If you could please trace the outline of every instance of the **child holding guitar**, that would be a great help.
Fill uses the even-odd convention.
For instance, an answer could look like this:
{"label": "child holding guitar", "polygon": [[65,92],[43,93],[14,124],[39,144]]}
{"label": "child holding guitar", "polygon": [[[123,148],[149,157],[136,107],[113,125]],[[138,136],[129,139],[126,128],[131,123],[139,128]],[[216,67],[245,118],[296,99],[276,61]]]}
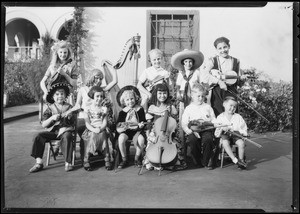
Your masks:
{"label": "child holding guitar", "polygon": [[151,49],[148,54],[150,62],[151,62],[151,67],[145,69],[139,77],[137,87],[142,93],[142,100],[141,105],[147,108],[147,101],[149,101],[151,97],[151,93],[153,89],[153,87],[159,83],[165,82],[168,83],[169,81],[169,72],[163,68],[161,67],[161,63],[163,55],[162,51],[158,49]]}
{"label": "child holding guitar", "polygon": [[[226,74],[230,73],[231,76],[235,76],[235,79],[245,79],[246,77],[245,75],[241,75],[240,70],[240,61],[236,58],[229,55],[230,45],[230,40],[225,37],[220,37],[213,42],[217,52],[217,56],[211,58],[206,62],[204,68],[204,73],[209,76],[208,81],[212,88],[210,93],[208,102],[209,102],[214,110],[216,116],[223,112],[223,107],[222,103],[224,98],[229,95],[230,96],[234,96],[237,92],[237,86],[240,81],[234,81],[234,84],[226,84]],[[231,90],[234,94],[230,92]]]}
{"label": "child holding guitar", "polygon": [[126,152],[126,140],[132,140],[136,150],[136,152],[134,160],[134,164],[139,167],[142,165],[141,160],[141,154],[144,149],[145,145],[145,139],[144,126],[146,121],[144,108],[140,104],[141,100],[139,91],[136,87],[128,85],[124,87],[118,92],[117,97],[118,104],[123,108],[119,113],[117,124],[117,131],[119,135],[118,138],[118,146],[120,153],[122,157],[122,160],[118,166],[120,170],[128,165],[128,160]]}
{"label": "child holding guitar", "polygon": [[[47,97],[48,90],[52,83],[58,79],[63,78],[73,87],[76,87],[77,83],[77,76],[75,66],[76,62],[72,60],[72,51],[69,43],[65,41],[62,40],[54,44],[51,48],[51,49],[53,53],[50,65],[40,83],[41,88],[44,92],[43,99],[46,100],[46,95]],[[69,102],[73,105],[74,103]]]}
{"label": "child holding guitar", "polygon": [[[148,134],[148,139],[147,137],[148,142],[146,150],[146,156],[144,162],[146,169],[150,170],[154,169],[154,162],[151,163],[151,159],[156,159],[156,157],[150,157],[149,155],[159,156],[156,147],[154,150],[154,154],[149,154],[151,147],[155,147],[155,143],[160,140],[160,134],[164,135],[164,133],[161,133],[161,127],[156,127],[158,119],[165,117],[166,112],[167,110],[169,117],[167,127],[174,127],[173,133],[169,133],[171,130],[164,130],[166,131],[165,135],[170,135],[169,143],[168,141],[167,144],[169,146],[170,141],[174,148],[169,152],[175,151],[175,155],[178,160],[171,167],[175,166],[176,169],[182,169],[186,168],[186,163],[185,163],[181,146],[176,138],[175,130],[177,126],[176,120],[171,117],[178,114],[178,112],[174,105],[172,105],[170,98],[169,90],[166,84],[161,83],[156,85],[155,89],[153,90],[151,98],[149,103],[150,105],[148,111],[146,115],[147,120],[152,122],[154,125]],[[168,149],[162,155],[168,155]]]}
{"label": "child holding guitar", "polygon": [[96,153],[105,153],[105,166],[107,170],[112,170],[112,165],[113,155],[112,157],[113,150],[112,146],[111,141],[108,140],[108,135],[107,128],[108,120],[107,122],[108,111],[104,90],[99,86],[93,86],[88,93],[88,95],[92,100],[92,104],[86,108],[84,112],[84,116],[86,128],[82,135],[82,138],[84,142],[84,169],[88,171],[92,171],[93,169],[90,163],[89,159],[91,155],[96,155]]}
{"label": "child holding guitar", "polygon": [[69,85],[67,82],[57,82],[52,84],[47,94],[46,99],[50,104],[43,114],[43,119],[42,126],[49,130],[38,133],[33,139],[33,143],[31,155],[33,157],[36,159],[36,163],[30,170],[31,173],[39,171],[43,169],[43,164],[42,159],[46,142],[50,140],[60,140],[60,143],[65,160],[65,171],[69,171],[72,170],[72,153],[73,149],[72,142],[72,132],[74,129],[76,116],[75,118],[71,110],[72,107],[69,103],[65,102],[66,97],[70,94]]}

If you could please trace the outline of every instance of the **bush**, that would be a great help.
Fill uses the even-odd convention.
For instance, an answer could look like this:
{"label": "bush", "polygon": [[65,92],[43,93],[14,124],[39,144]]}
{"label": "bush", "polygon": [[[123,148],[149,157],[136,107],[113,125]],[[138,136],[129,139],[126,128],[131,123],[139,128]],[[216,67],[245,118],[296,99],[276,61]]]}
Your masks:
{"label": "bush", "polygon": [[[288,83],[283,81],[278,82],[274,82],[270,80],[266,81],[257,79],[256,81],[251,81],[247,80],[242,87],[238,88],[240,98],[241,98],[252,107],[249,107],[245,104],[243,102],[239,102],[239,112],[244,118],[248,126],[249,130],[253,131],[257,133],[261,133],[269,131],[281,131],[292,128],[293,102],[293,90],[292,83]],[[264,117],[262,117],[250,108],[254,109]],[[255,69],[252,69],[251,72],[255,71]],[[262,118],[265,117],[266,119]]]}
{"label": "bush", "polygon": [[8,94],[9,99],[7,105],[7,107],[19,105],[32,103],[35,101],[34,97],[28,87],[27,82],[28,77],[27,76],[27,72],[24,72],[24,62],[20,61],[12,62],[6,59],[5,61],[4,72],[4,93]]}

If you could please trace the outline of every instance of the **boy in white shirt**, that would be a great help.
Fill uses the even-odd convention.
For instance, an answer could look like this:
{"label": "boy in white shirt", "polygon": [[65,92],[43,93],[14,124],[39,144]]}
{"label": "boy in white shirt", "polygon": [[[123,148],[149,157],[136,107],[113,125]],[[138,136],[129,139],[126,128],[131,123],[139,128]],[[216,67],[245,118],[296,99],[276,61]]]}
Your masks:
{"label": "boy in white shirt", "polygon": [[[235,113],[237,106],[237,102],[235,98],[231,96],[227,96],[224,100],[223,104],[225,111],[218,116],[216,120],[217,123],[226,124],[232,124],[231,126],[219,128],[215,129],[215,135],[217,138],[221,137],[220,142],[223,146],[226,152],[235,164],[237,164],[239,169],[246,169],[247,164],[244,160],[245,143],[244,140],[238,137],[229,135],[231,133],[226,131],[236,132],[243,136],[248,136],[247,130],[247,126],[244,120],[240,114]],[[234,156],[231,148],[230,141],[238,146],[238,158]]]}
{"label": "boy in white shirt", "polygon": [[[197,120],[197,121],[213,123],[216,119],[214,112],[212,108],[209,104],[205,103],[205,99],[207,94],[207,89],[203,85],[199,83],[195,83],[192,88],[191,92],[192,102],[185,108],[182,116],[182,120],[181,125],[183,129],[187,136],[187,142],[189,143],[191,150],[191,155],[195,165],[202,165],[209,169],[213,169],[212,161],[211,159],[214,154],[213,150],[216,146],[213,137],[213,131],[209,130],[198,133],[192,131],[189,127],[189,122]],[[202,152],[202,143],[203,145],[203,155]]]}

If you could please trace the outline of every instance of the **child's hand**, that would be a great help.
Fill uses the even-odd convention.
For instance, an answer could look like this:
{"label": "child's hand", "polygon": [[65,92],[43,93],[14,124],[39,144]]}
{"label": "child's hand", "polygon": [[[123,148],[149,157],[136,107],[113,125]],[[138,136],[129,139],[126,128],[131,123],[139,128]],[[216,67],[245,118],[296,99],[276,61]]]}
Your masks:
{"label": "child's hand", "polygon": [[225,84],[226,83],[220,80],[218,81],[218,85],[219,85],[221,89],[226,91],[227,89],[227,85]]}
{"label": "child's hand", "polygon": [[191,129],[187,129],[186,132],[187,135],[189,135],[193,133],[193,131]]}
{"label": "child's hand", "polygon": [[56,115],[52,115],[52,120],[57,121],[61,119],[61,115],[59,114],[54,114]]}
{"label": "child's hand", "polygon": [[96,127],[98,128],[95,128],[95,133],[100,133],[101,132],[101,128],[100,127]]}
{"label": "child's hand", "polygon": [[143,120],[142,122],[138,124],[139,129],[140,128],[143,128],[145,124],[144,124]]}

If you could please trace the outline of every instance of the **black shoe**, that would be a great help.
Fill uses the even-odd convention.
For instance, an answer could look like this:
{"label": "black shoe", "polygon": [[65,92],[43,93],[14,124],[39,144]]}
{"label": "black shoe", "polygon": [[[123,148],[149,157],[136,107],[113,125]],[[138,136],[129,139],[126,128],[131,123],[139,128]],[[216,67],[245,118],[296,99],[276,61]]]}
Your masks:
{"label": "black shoe", "polygon": [[93,171],[93,169],[90,164],[91,163],[86,162],[88,163],[84,163],[84,169],[87,171]]}
{"label": "black shoe", "polygon": [[246,170],[247,168],[241,165],[239,165],[238,168],[240,170]]}
{"label": "black shoe", "polygon": [[118,168],[121,169],[125,168],[127,165],[128,164],[126,160],[121,160],[123,161],[119,164]]}
{"label": "black shoe", "polygon": [[238,167],[246,168],[247,166],[246,162],[245,162],[242,160],[238,158],[238,162],[237,163]]}
{"label": "black shoe", "polygon": [[109,171],[113,169],[112,166],[111,162],[107,161],[105,163],[105,168]]}
{"label": "black shoe", "polygon": [[135,166],[139,168],[143,167],[142,166],[142,162],[139,160],[135,160],[134,163]]}

